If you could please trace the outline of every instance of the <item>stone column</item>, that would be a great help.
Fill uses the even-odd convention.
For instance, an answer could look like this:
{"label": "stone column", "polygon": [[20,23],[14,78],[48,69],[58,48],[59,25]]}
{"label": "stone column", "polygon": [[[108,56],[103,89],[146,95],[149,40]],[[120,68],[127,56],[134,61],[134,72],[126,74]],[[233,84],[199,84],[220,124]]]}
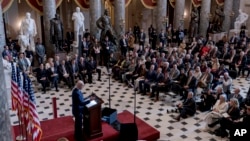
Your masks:
{"label": "stone column", "polygon": [[101,0],[91,0],[89,1],[90,5],[90,9],[89,7],[90,13],[90,33],[96,37],[98,40],[100,37],[100,31],[96,25],[96,21],[101,17]]}
{"label": "stone column", "polygon": [[185,4],[185,0],[176,0],[175,2],[174,15],[174,19],[173,26],[176,30],[177,29],[180,27],[182,29],[183,29],[184,23],[184,14]]}
{"label": "stone column", "polygon": [[200,21],[200,27],[199,32],[201,36],[206,37],[207,31],[207,29],[209,25],[209,18],[211,17],[209,17],[211,5],[211,0],[202,0],[201,6]]}
{"label": "stone column", "polygon": [[236,19],[239,14],[239,12],[241,0],[233,0],[233,3],[232,10],[234,14],[231,19],[231,27],[230,25],[231,29],[234,29],[234,23]]}
{"label": "stone column", "polygon": [[55,47],[51,44],[50,39],[50,20],[55,17],[56,11],[56,5],[55,0],[43,0],[43,7],[44,23],[44,29],[45,39],[46,37],[45,42],[45,46],[47,58],[53,56],[55,52]]}
{"label": "stone column", "polygon": [[115,25],[114,25],[116,33],[118,34],[116,35],[121,35],[125,33],[125,0],[115,0],[114,3],[114,13]]}
{"label": "stone column", "polygon": [[[3,141],[12,141],[11,126],[9,111],[9,106],[7,98],[6,84],[4,83],[0,83],[0,116],[1,114],[0,121],[0,140]],[[1,53],[4,49],[4,45],[6,45],[5,39],[4,26],[2,14],[2,8],[0,4],[0,51]],[[0,72],[3,72],[1,73],[0,74],[0,78],[1,82],[5,82],[5,77],[3,71],[4,71],[3,66],[2,55],[0,55]]]}
{"label": "stone column", "polygon": [[225,0],[224,3],[224,10],[225,18],[223,22],[223,30],[227,32],[228,30],[229,32],[231,21],[231,15],[233,11],[232,12],[233,4],[233,0]]}
{"label": "stone column", "polygon": [[167,1],[165,0],[158,0],[157,3],[157,7],[156,12],[157,10],[156,27],[157,31],[159,34],[161,29],[166,29],[166,24],[163,24],[163,20],[165,20],[167,12]]}

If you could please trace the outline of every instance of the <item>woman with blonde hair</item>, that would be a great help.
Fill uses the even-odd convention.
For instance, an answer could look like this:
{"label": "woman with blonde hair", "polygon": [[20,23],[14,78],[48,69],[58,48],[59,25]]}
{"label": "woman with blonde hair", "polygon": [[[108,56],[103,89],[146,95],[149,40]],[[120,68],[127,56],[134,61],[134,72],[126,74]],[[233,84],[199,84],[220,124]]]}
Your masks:
{"label": "woman with blonde hair", "polygon": [[205,132],[209,130],[210,130],[210,125],[219,119],[223,117],[223,114],[227,112],[228,108],[228,103],[226,101],[226,95],[224,94],[222,94],[213,107],[211,112],[208,113],[205,117],[204,121],[206,122],[206,126],[204,130]]}

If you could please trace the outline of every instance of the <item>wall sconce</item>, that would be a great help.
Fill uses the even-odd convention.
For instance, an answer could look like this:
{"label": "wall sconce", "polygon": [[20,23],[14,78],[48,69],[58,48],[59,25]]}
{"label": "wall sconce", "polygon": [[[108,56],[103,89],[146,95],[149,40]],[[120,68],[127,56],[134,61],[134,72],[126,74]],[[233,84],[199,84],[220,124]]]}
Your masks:
{"label": "wall sconce", "polygon": [[143,15],[141,11],[138,18],[141,19],[142,19]]}

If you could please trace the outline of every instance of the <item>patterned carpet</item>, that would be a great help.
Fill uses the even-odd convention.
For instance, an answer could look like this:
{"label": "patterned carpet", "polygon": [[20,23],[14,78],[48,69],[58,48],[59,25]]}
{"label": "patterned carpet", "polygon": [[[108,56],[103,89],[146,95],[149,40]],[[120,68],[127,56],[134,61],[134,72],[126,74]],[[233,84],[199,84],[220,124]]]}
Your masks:
{"label": "patterned carpet", "polygon": [[[198,140],[207,141],[219,141],[217,140],[225,141],[229,139],[218,137],[210,133],[201,131],[204,127],[205,123],[200,121],[206,114],[198,111],[194,117],[190,117],[186,119],[183,119],[179,122],[177,122],[172,118],[178,114],[174,113],[167,114],[166,111],[167,110],[175,109],[173,105],[178,101],[180,97],[172,98],[163,94],[160,94],[161,100],[157,102],[155,102],[148,97],[137,94],[136,97],[136,115],[143,120],[160,131],[160,137],[159,141],[178,141],[182,140],[189,141],[200,141]],[[59,93],[54,90],[49,90],[46,94],[42,94],[40,85],[35,85],[37,109],[39,114],[40,121],[41,120],[53,119],[52,106],[52,98],[55,97],[57,98],[58,111],[58,116],[72,115],[71,108],[72,101],[71,100],[71,90],[67,89],[66,90],[62,83],[61,85]],[[124,110],[127,110],[133,113],[134,111],[134,90],[119,82],[111,79],[110,81],[111,89],[111,108],[117,109],[119,113]],[[86,84],[83,90],[85,96],[89,95],[92,91],[104,100],[103,108],[109,106],[108,100],[109,96],[109,77],[103,73],[102,76],[102,82],[96,81],[97,77],[96,73],[93,78],[95,83],[91,84]],[[246,81],[245,78],[238,78],[232,81],[234,82],[233,88],[240,87],[242,96],[245,97],[246,94],[249,87],[250,82]],[[12,125],[17,125],[18,123],[16,112],[10,111]],[[103,72],[106,72],[106,68],[102,68]]]}

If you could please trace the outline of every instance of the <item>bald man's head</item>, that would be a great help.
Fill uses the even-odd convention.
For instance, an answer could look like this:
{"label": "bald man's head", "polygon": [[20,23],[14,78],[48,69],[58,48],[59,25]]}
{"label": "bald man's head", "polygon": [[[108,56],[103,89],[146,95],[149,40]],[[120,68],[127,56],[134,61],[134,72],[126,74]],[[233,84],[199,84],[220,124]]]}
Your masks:
{"label": "bald man's head", "polygon": [[80,80],[79,80],[76,85],[76,88],[81,90],[83,88],[84,84],[84,82]]}

